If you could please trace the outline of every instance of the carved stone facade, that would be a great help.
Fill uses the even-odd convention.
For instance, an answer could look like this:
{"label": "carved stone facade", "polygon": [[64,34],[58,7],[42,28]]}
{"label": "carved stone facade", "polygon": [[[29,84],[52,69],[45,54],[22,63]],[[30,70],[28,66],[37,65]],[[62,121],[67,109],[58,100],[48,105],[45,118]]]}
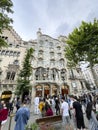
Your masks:
{"label": "carved stone facade", "polygon": [[67,66],[67,60],[65,57],[65,48],[66,44],[63,42],[62,42],[65,37],[66,40],[66,37],[61,36],[57,39],[55,39],[47,35],[43,34],[42,33],[40,29],[37,33],[37,38],[35,41],[31,40],[30,40],[28,44],[30,44],[34,49],[35,50],[33,54],[32,63],[33,72],[32,77],[32,81],[31,81],[33,86],[32,89],[32,96],[39,95],[44,96],[57,94],[64,94],[62,95],[69,94],[76,94],[82,92],[85,88],[84,79],[83,81],[82,73],[80,68],[74,69],[69,69]]}
{"label": "carved stone facade", "polygon": [[8,48],[4,48],[0,49],[0,81],[1,79],[0,86],[0,90],[1,94],[4,90],[9,90],[13,92],[15,91],[17,75],[22,66],[22,64],[25,54],[26,50],[31,47],[35,50],[33,54],[31,63],[32,65],[32,76],[30,77],[32,85],[32,96],[39,95],[44,96],[58,94],[64,94],[62,95],[69,94],[76,94],[81,92],[85,89],[85,85],[84,82],[80,68],[74,69],[69,69],[67,66],[67,60],[65,57],[65,48],[66,44],[62,41],[62,39],[66,39],[66,37],[61,36],[57,39],[55,39],[47,35],[41,33],[40,29],[37,33],[37,39],[35,40],[31,40],[27,42],[22,40],[18,35],[12,28],[10,31],[6,30],[4,31],[2,36],[5,37],[9,45]]}

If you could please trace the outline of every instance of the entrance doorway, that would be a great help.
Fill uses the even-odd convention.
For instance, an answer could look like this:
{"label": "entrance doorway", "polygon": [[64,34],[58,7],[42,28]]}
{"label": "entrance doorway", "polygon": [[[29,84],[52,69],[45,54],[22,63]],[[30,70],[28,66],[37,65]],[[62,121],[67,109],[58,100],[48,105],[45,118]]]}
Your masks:
{"label": "entrance doorway", "polygon": [[42,86],[36,86],[36,96],[42,96]]}
{"label": "entrance doorway", "polygon": [[48,85],[44,87],[44,95],[46,98],[49,94],[50,96],[50,87]]}
{"label": "entrance doorway", "polygon": [[63,84],[62,89],[61,91],[63,96],[66,95],[70,94],[69,93],[69,87],[68,86]]}

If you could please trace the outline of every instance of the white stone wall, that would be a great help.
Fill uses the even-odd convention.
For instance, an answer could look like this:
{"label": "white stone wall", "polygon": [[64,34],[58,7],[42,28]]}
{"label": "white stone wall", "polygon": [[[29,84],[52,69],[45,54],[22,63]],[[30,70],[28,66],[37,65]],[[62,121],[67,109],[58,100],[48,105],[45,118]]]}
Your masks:
{"label": "white stone wall", "polygon": [[[80,72],[79,74],[74,68],[73,70],[73,74],[74,72],[75,79],[70,79],[69,69],[67,67],[67,60],[64,55],[65,55],[65,48],[66,44],[60,40],[62,40],[62,36],[61,39],[59,36],[59,39],[55,39],[47,35],[43,34],[41,33],[43,32],[38,31],[37,34],[37,40],[36,40],[37,42],[34,47],[35,49],[35,51],[33,55],[34,55],[34,58],[32,62],[32,67],[36,69],[33,70],[32,79],[33,81],[37,83],[50,82],[56,82],[56,83],[60,85],[61,88],[61,84],[64,82],[70,87],[69,90],[70,88],[70,93],[75,93],[75,89],[77,89],[78,92],[81,92],[82,91],[82,87],[83,87],[85,88],[85,84],[83,82],[83,86],[81,86],[80,80],[82,81],[83,78]],[[49,68],[50,71],[53,67],[54,68],[58,69],[59,76],[56,76],[56,77],[55,81],[53,80],[51,80],[51,73],[48,74],[50,74],[50,78],[44,81],[45,80],[36,80],[35,77],[35,72],[37,68],[38,67]],[[65,69],[66,71],[66,76],[64,81],[62,80],[60,76],[60,73],[61,69]],[[54,59],[54,63],[55,62],[52,66],[51,63],[50,59]],[[40,63],[39,60],[40,58],[43,59],[43,63]],[[60,59],[64,59],[64,63],[62,64],[60,61]],[[40,54],[39,53],[40,49],[42,51],[42,55]],[[52,52],[52,57],[50,53],[50,52]],[[75,84],[75,86],[72,85]]]}

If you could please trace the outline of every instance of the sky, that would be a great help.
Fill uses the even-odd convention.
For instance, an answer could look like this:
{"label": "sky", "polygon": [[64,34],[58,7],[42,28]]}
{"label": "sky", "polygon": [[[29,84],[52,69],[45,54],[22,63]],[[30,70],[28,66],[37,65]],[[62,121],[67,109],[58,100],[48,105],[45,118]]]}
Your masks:
{"label": "sky", "polygon": [[13,7],[14,13],[11,15],[10,15],[13,19],[14,20],[13,27],[18,34],[19,34],[22,39],[27,41],[32,39],[36,39],[37,37],[36,32],[37,32],[40,27],[42,32],[42,33],[50,36],[56,38],[60,35],[63,35],[68,36],[68,34],[72,32],[75,27],[79,27],[79,26],[83,20],[84,21],[88,22],[90,21],[92,22],[94,18],[97,18],[98,20],[98,0],[12,0],[14,6]]}

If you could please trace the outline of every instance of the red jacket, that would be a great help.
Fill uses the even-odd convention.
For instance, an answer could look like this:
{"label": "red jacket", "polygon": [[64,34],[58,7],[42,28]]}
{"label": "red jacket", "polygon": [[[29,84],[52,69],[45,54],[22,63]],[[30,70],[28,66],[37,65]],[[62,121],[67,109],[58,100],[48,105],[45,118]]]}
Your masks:
{"label": "red jacket", "polygon": [[53,112],[51,108],[49,108],[46,112],[46,116],[52,116],[53,114]]}
{"label": "red jacket", "polygon": [[3,121],[7,119],[8,115],[8,109],[6,108],[4,108],[0,110],[0,121]]}

